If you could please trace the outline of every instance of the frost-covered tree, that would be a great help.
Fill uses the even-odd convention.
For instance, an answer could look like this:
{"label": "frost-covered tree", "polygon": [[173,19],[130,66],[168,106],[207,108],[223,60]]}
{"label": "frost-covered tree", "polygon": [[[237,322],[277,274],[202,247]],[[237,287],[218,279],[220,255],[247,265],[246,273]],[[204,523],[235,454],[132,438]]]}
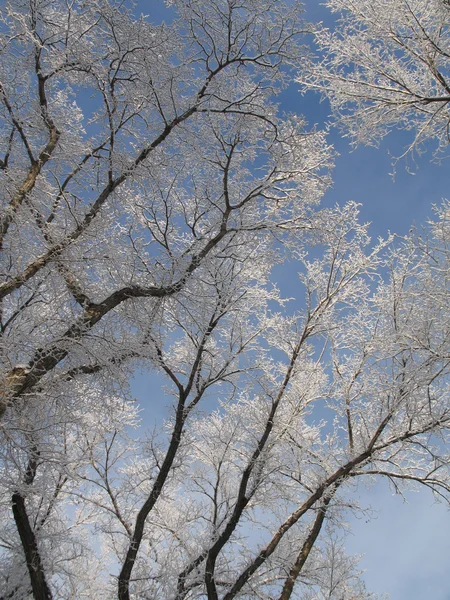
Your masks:
{"label": "frost-covered tree", "polygon": [[[300,37],[303,29],[298,5],[258,0],[179,0],[170,3],[176,17],[169,25],[136,18],[120,2],[7,2],[2,9],[0,68],[2,213],[0,218],[1,304],[0,597],[14,600],[143,599],[249,599],[370,600],[360,579],[356,560],[344,554],[340,527],[350,506],[354,480],[388,477],[395,489],[424,484],[445,500],[450,490],[446,444],[450,419],[448,388],[450,348],[448,207],[444,206],[425,236],[372,246],[355,204],[320,210],[317,205],[329,182],[332,153],[322,133],[308,129],[300,117],[279,115],[274,99],[300,63],[310,68]],[[138,369],[158,373],[172,406],[164,424],[152,419],[155,397],[137,406],[129,391],[129,379]],[[301,293],[295,303],[286,303],[268,279],[273,266],[287,258],[297,263]]]}
{"label": "frost-covered tree", "polygon": [[[299,6],[272,2],[174,2],[177,15],[171,26],[138,19],[119,2],[64,3],[34,0],[4,4],[1,14],[1,178],[2,188],[0,234],[1,270],[0,296],[1,366],[0,411],[3,422],[5,499],[19,536],[14,542],[5,533],[6,563],[20,555],[25,560],[35,598],[65,595],[81,596],[67,568],[84,559],[85,544],[68,536],[77,529],[71,522],[61,525],[58,501],[74,483],[92,475],[85,472],[111,434],[115,438],[129,422],[123,399],[129,376],[137,365],[164,370],[161,351],[180,328],[186,338],[171,350],[193,375],[184,382],[179,402],[186,402],[191,389],[200,397],[206,388],[196,371],[212,362],[212,349],[204,350],[223,316],[233,333],[215,350],[225,358],[221,367],[212,364],[209,384],[232,377],[236,358],[249,342],[243,332],[245,319],[273,295],[263,287],[271,266],[281,258],[279,240],[311,229],[314,208],[327,184],[332,154],[320,132],[308,131],[300,118],[280,119],[272,97],[283,88],[291,66],[301,60]],[[23,594],[16,586],[29,586],[21,568],[5,567],[5,594]],[[180,405],[180,418],[173,435],[176,444],[189,409]],[[74,548],[66,554],[55,540],[63,540]],[[192,350],[199,363],[189,364]]]}
{"label": "frost-covered tree", "polygon": [[[68,4],[33,1],[6,5],[2,12],[2,185],[4,189],[0,233],[2,257],[2,330],[8,353],[3,365],[2,411],[17,397],[30,392],[59,365],[85,365],[87,353],[93,361],[117,358],[115,342],[121,340],[129,306],[145,306],[148,327],[157,305],[189,286],[191,295],[203,277],[202,266],[218,256],[234,258],[241,248],[263,244],[277,231],[307,227],[309,206],[316,204],[325,186],[330,157],[322,133],[308,132],[300,118],[280,120],[270,99],[283,85],[286,67],[300,59],[298,6],[287,8],[279,3],[223,3],[177,2],[179,17],[171,27],[134,19],[122,6],[106,2]],[[80,341],[89,338],[89,349]]]}
{"label": "frost-covered tree", "polygon": [[437,152],[444,155],[448,152],[450,121],[450,4],[444,0],[328,0],[325,4],[339,16],[334,31],[319,26],[315,33],[322,60],[306,77],[302,74],[301,79],[308,86],[320,91],[329,99],[338,123],[358,142],[375,143],[392,129],[397,128],[412,132],[413,136],[406,152],[419,148],[421,144],[430,140],[437,144]]}

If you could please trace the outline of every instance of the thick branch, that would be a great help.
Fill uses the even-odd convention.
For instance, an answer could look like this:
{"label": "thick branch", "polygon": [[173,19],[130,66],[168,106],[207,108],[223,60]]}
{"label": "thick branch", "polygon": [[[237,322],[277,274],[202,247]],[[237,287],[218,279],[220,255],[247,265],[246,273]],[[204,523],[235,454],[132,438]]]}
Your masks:
{"label": "thick branch", "polygon": [[[26,509],[25,498],[21,493],[17,491],[12,495],[12,509],[15,522],[21,541],[24,552],[32,588],[34,600],[52,600],[52,595],[47,583],[35,535],[30,523]],[[32,450],[25,475],[24,482],[28,486],[32,484],[35,478],[39,453],[35,447]]]}
{"label": "thick branch", "polygon": [[263,563],[271,556],[278,546],[283,537],[291,527],[295,525],[304,514],[308,511],[330,490],[340,485],[342,480],[349,475],[354,468],[360,464],[365,462],[371,455],[372,450],[368,449],[357,457],[347,463],[341,467],[322,484],[316,490],[297,510],[293,512],[283,524],[279,528],[270,541],[260,552],[251,564],[243,571],[227,594],[226,593],[222,600],[232,600],[240,591],[250,578]]}
{"label": "thick branch", "polygon": [[47,102],[45,92],[45,82],[40,73],[38,58],[37,60],[36,67],[38,74],[39,98],[41,109],[48,132],[49,137],[46,145],[35,160],[21,124],[14,115],[12,108],[7,98],[2,85],[0,83],[0,94],[6,107],[12,118],[14,126],[18,131],[26,147],[31,164],[28,174],[13,197],[8,208],[0,222],[0,251],[3,247],[4,239],[15,214],[22,204],[25,198],[32,190],[43,167],[51,157],[55,149],[59,139],[60,133],[53,121],[50,119],[47,113]]}
{"label": "thick branch", "polygon": [[47,583],[35,536],[30,524],[25,505],[25,499],[20,493],[16,492],[12,497],[12,506],[15,523],[20,537],[25,555],[33,592],[34,600],[52,600],[52,595]]}
{"label": "thick branch", "polygon": [[294,564],[291,569],[282,590],[278,600],[289,600],[291,596],[296,581],[301,572],[306,561],[320,533],[326,514],[327,509],[332,497],[332,493],[324,501],[323,505],[318,509],[318,513],[315,520],[312,528],[302,547],[302,548]]}

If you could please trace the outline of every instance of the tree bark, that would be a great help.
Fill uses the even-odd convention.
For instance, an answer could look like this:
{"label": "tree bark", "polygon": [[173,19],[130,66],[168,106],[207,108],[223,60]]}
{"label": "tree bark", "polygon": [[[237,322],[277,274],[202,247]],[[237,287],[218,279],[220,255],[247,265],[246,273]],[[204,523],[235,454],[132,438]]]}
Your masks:
{"label": "tree bark", "polygon": [[321,530],[325,517],[327,509],[333,495],[329,495],[324,501],[323,505],[319,510],[311,530],[305,541],[297,558],[288,575],[278,600],[290,600],[294,586],[297,579],[302,570],[305,563],[314,545]]}
{"label": "tree bark", "polygon": [[16,525],[22,544],[30,577],[33,595],[34,600],[52,600],[52,594],[48,586],[45,575],[35,535],[30,523],[26,509],[24,497],[17,491],[12,497],[12,504],[13,514]]}

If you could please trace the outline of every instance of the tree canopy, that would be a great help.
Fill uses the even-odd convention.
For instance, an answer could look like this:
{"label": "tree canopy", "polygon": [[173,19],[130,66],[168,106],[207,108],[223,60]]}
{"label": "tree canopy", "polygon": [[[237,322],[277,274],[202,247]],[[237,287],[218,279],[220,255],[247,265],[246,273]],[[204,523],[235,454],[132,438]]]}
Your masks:
{"label": "tree canopy", "polygon": [[[450,417],[449,205],[443,204],[423,231],[372,242],[353,202],[329,208],[319,204],[331,181],[334,152],[322,130],[309,126],[300,115],[283,115],[276,98],[294,80],[329,97],[336,119],[356,140],[372,142],[395,126],[415,131],[410,151],[430,138],[447,151],[449,118],[449,8],[443,0],[328,0],[330,9],[344,11],[333,32],[304,22],[300,3],[274,0],[173,0],[174,21],[156,23],[135,14],[133,7],[109,0],[80,1],[10,0],[0,12],[0,271],[0,512],[0,597],[16,600],[249,599],[374,600],[362,582],[356,559],[345,554],[342,539],[346,511],[359,509],[351,500],[355,482],[387,478],[395,490],[425,486],[446,503],[450,498],[448,440]],[[135,372],[152,372],[162,379],[172,408],[164,424],[152,419],[155,397],[139,406],[128,389]],[[291,309],[271,278],[273,267],[294,262],[302,292]],[[313,32],[320,51],[319,58],[306,46]]]}

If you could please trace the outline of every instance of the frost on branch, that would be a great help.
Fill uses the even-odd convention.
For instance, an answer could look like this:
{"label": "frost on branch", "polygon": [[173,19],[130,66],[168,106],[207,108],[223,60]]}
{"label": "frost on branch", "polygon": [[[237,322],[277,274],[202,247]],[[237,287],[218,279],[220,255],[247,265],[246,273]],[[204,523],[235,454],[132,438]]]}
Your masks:
{"label": "frost on branch", "polygon": [[[281,120],[272,98],[283,86],[287,67],[302,54],[298,37],[301,31],[297,7],[254,2],[250,4],[179,2],[180,17],[171,27],[136,19],[122,7],[104,2],[62,4],[33,1],[29,4],[6,4],[3,13],[1,68],[2,128],[2,215],[0,224],[2,332],[7,345],[0,404],[1,414],[15,398],[31,392],[64,363],[64,368],[98,368],[139,355],[143,339],[125,342],[136,331],[137,321],[127,315],[135,309],[146,312],[147,330],[164,299],[184,292],[193,294],[215,258],[234,260],[251,245],[267,245],[268,269],[274,260],[269,250],[272,233],[308,228],[311,210],[329,183],[328,172],[333,157],[320,132],[308,132],[302,119]],[[17,81],[25,63],[28,68],[27,77]],[[25,365],[25,372],[18,373],[18,364]],[[139,335],[148,336],[139,325]]]}
{"label": "frost on branch", "polygon": [[436,145],[436,154],[440,157],[448,154],[450,114],[450,8],[446,2],[438,0],[329,0],[326,5],[339,15],[334,32],[319,26],[314,35],[323,59],[306,75],[301,73],[300,77],[305,86],[319,91],[330,100],[336,119],[356,142],[375,143],[392,129],[397,128],[413,132],[404,153],[419,149],[421,145],[430,141]]}
{"label": "frost on branch", "polygon": [[[328,185],[332,154],[323,133],[307,127],[302,117],[280,117],[273,97],[289,82],[291,66],[304,59],[298,5],[258,0],[173,1],[178,16],[171,25],[154,25],[112,2],[64,3],[33,0],[4,4],[1,15],[0,91],[2,212],[0,218],[1,485],[0,596],[12,599],[174,600],[252,598],[368,598],[353,559],[346,558],[337,539],[355,478],[387,477],[398,492],[406,486],[426,485],[442,500],[448,500],[448,384],[449,352],[447,206],[424,238],[413,236],[394,246],[382,241],[372,246],[355,204],[320,210],[317,204]],[[289,304],[270,281],[271,268],[289,258],[296,263],[302,294]],[[130,396],[130,376],[147,371],[163,380],[164,402],[171,404],[163,422],[158,391],[150,388],[140,407]]]}

